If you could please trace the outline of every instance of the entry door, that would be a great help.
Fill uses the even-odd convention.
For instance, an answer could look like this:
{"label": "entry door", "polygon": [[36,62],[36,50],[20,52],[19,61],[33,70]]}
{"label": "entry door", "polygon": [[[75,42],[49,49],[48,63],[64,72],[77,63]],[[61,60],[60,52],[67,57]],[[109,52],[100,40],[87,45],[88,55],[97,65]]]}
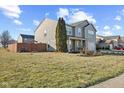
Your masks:
{"label": "entry door", "polygon": [[75,40],[72,40],[72,50],[74,53],[75,49]]}
{"label": "entry door", "polygon": [[80,50],[81,46],[81,41],[79,40],[77,40],[75,46],[75,51],[79,52],[78,51]]}

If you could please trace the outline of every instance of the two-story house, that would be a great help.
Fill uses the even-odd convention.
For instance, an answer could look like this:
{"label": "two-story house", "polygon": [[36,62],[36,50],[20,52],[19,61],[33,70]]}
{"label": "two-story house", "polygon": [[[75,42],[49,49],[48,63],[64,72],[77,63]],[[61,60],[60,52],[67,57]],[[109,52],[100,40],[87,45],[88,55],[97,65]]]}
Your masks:
{"label": "two-story house", "polygon": [[[84,48],[90,51],[96,51],[96,30],[94,26],[86,20],[78,22],[71,24],[66,24],[67,38],[67,44],[68,52],[79,52],[80,48]],[[56,49],[56,42],[55,35],[56,31],[57,21],[50,19],[47,18],[43,20],[36,29],[35,32],[35,41],[37,41],[39,43],[46,43],[48,45],[47,48],[48,51],[55,51]]]}

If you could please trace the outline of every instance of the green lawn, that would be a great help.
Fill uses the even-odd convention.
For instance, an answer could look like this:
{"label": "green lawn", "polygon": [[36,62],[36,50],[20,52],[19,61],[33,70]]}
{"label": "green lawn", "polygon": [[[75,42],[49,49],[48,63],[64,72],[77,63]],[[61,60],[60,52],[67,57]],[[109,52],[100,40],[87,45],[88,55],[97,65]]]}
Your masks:
{"label": "green lawn", "polygon": [[0,49],[0,87],[85,87],[98,83],[107,79],[110,78],[114,77],[124,72],[124,56],[115,56],[109,55],[93,57],[85,57],[77,56],[77,54],[59,53],[12,53],[5,51],[7,50]]}

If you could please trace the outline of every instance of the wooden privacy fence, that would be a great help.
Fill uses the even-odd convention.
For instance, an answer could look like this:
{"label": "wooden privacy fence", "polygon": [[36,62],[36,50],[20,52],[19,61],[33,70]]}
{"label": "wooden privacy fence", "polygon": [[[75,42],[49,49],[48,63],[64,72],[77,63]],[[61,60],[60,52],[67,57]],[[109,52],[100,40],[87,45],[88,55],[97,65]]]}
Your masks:
{"label": "wooden privacy fence", "polygon": [[47,51],[46,46],[48,46],[44,43],[40,43],[34,44],[36,43],[14,43],[16,44],[12,44],[8,45],[8,50],[12,52],[43,52]]}

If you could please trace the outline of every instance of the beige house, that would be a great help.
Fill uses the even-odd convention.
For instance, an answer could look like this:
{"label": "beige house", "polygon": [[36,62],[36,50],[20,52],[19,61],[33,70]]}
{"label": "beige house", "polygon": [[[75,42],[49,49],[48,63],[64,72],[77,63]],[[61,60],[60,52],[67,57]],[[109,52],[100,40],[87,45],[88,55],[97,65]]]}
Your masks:
{"label": "beige house", "polygon": [[20,34],[17,40],[17,43],[34,43],[34,35],[30,35]]}
{"label": "beige house", "polygon": [[[79,52],[80,48],[84,48],[90,51],[96,51],[96,30],[94,26],[86,20],[78,22],[71,24],[66,24],[67,38],[67,42],[68,52]],[[56,42],[55,35],[57,23],[57,21],[55,20],[49,19],[47,18],[43,20],[36,29],[35,32],[35,41],[39,43],[46,43],[48,45],[47,48],[48,51],[55,51],[56,49]]]}

